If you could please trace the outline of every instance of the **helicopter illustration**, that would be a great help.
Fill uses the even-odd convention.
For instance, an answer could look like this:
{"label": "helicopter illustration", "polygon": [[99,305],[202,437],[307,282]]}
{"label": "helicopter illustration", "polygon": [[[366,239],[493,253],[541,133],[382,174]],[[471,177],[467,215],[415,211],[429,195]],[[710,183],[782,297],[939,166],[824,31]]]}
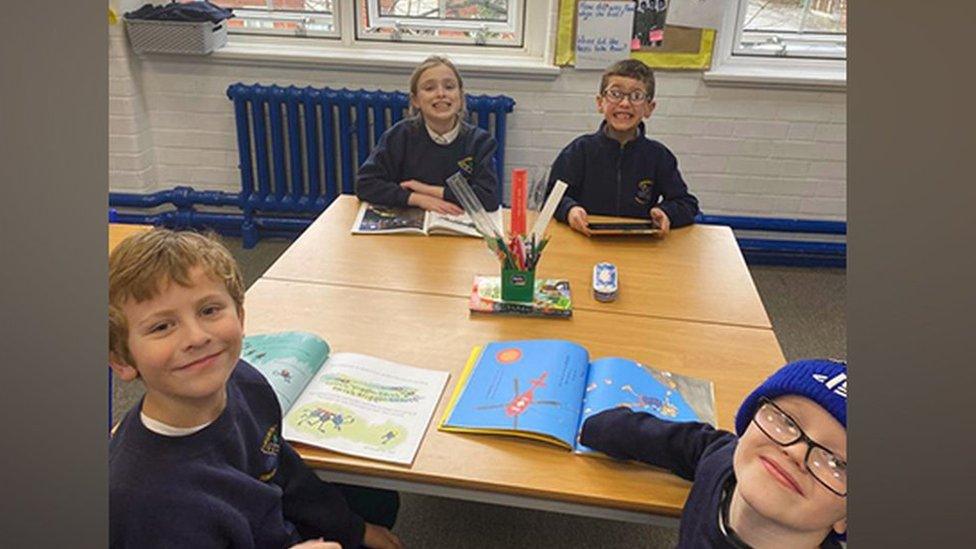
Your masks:
{"label": "helicopter illustration", "polygon": [[508,402],[503,404],[489,405],[476,407],[476,409],[493,409],[504,408],[506,415],[513,418],[513,428],[518,429],[518,417],[533,405],[542,405],[559,406],[561,402],[550,400],[535,400],[534,393],[536,389],[545,386],[545,382],[548,372],[544,371],[539,377],[530,381],[530,387],[522,393],[519,389],[519,382],[518,378],[513,378],[514,386],[514,397]]}

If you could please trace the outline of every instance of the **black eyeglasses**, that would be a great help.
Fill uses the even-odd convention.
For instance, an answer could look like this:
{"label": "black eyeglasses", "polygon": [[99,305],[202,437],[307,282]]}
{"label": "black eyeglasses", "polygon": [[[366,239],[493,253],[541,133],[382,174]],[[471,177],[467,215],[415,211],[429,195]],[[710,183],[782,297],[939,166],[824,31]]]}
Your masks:
{"label": "black eyeglasses", "polygon": [[643,103],[647,98],[646,92],[642,90],[636,90],[626,93],[616,88],[610,88],[603,91],[603,96],[612,103],[619,103],[625,98],[629,99],[630,103],[635,104]]}
{"label": "black eyeglasses", "polygon": [[846,497],[847,491],[846,461],[840,458],[830,450],[811,439],[805,434],[794,419],[768,399],[759,398],[760,405],[753,418],[753,423],[768,437],[781,446],[786,447],[802,441],[807,443],[808,448],[804,460],[805,466],[822,485],[838,496]]}

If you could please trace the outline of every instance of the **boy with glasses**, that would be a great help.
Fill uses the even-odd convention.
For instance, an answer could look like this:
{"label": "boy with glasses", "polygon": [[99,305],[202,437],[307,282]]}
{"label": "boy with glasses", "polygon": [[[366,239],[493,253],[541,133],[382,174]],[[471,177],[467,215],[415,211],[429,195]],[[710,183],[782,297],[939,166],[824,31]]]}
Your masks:
{"label": "boy with glasses", "polygon": [[822,359],[791,362],[768,378],[744,400],[735,419],[737,436],[702,423],[665,421],[646,413],[617,408],[594,415],[583,424],[581,443],[616,458],[638,460],[673,471],[678,476],[694,482],[682,513],[678,547],[739,548],[792,548],[839,547],[846,531],[847,459],[846,428],[846,363]]}
{"label": "boy with glasses", "polygon": [[649,118],[655,108],[654,93],[655,84],[653,71],[639,60],[627,59],[611,65],[602,76],[595,106],[605,119],[596,132],[578,137],[563,149],[552,165],[549,176],[547,194],[559,179],[569,186],[555,213],[555,217],[583,234],[590,235],[587,214],[597,214],[651,219],[664,236],[671,229],[691,224],[699,211],[697,198],[690,194],[678,168],[674,154],[660,142],[646,138],[644,120]]}

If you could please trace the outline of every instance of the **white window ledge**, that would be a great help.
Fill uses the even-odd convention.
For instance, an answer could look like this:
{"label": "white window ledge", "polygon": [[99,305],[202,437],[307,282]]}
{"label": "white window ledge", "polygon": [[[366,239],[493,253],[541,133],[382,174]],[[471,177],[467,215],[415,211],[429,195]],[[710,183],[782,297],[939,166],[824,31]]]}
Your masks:
{"label": "white window ledge", "polygon": [[703,79],[708,84],[722,86],[799,89],[826,91],[845,91],[847,86],[846,69],[846,61],[799,60],[793,59],[744,59],[734,58],[725,60],[714,69],[704,72]]}
{"label": "white window ledge", "polygon": [[[273,66],[297,66],[374,71],[394,70],[409,72],[428,56],[442,49],[434,45],[397,44],[395,49],[385,44],[359,44],[348,46],[317,41],[313,44],[308,41],[298,39],[269,41],[237,35],[230,37],[226,46],[212,53],[209,57],[215,61]],[[471,51],[450,51],[444,52],[458,67],[465,76],[471,75],[518,78],[523,79],[555,79],[559,74],[561,69],[538,58],[529,57],[519,49],[509,53],[479,48],[470,48]]]}

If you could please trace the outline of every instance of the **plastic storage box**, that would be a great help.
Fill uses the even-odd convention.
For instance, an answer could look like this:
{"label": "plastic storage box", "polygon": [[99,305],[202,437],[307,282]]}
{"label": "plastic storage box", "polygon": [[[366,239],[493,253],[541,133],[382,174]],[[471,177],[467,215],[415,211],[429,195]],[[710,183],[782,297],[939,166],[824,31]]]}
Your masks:
{"label": "plastic storage box", "polygon": [[205,55],[225,45],[227,40],[227,29],[226,20],[218,22],[191,22],[131,19],[125,18],[125,24],[130,43],[136,54],[155,53]]}

